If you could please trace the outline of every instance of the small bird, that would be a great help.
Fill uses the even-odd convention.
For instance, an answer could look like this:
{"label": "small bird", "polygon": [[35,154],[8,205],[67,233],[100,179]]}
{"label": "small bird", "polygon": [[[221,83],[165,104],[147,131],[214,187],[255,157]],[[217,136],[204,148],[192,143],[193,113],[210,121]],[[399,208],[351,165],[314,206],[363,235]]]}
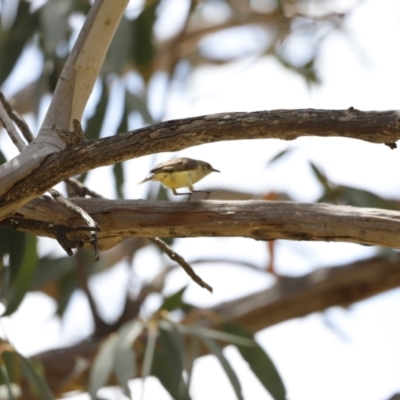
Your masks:
{"label": "small bird", "polygon": [[[161,163],[151,170],[151,175],[146,178],[137,184],[141,184],[151,180],[161,182],[166,187],[171,189],[175,195],[189,195],[188,201],[190,200],[192,193],[197,192],[207,193],[207,199],[210,193],[207,191],[195,190],[193,184],[199,181],[212,172],[221,172],[213,168],[209,163],[199,160],[192,159],[184,157],[175,159]],[[176,188],[188,187],[191,193],[177,193]]]}

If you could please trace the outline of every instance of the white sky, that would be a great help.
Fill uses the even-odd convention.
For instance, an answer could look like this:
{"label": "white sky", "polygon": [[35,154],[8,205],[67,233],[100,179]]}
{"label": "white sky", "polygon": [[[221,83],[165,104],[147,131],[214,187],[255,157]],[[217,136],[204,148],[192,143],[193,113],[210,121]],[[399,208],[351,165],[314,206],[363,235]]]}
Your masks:
{"label": "white sky", "polygon": [[[400,101],[400,57],[397,50],[400,33],[400,2],[393,0],[365,0],[346,21],[346,35],[337,34],[329,38],[323,48],[319,65],[322,85],[310,90],[301,78],[284,69],[270,58],[244,60],[223,68],[207,67],[196,72],[183,90],[178,88],[171,94],[166,119],[222,112],[286,108],[327,108],[344,109],[351,106],[364,110],[398,109]],[[400,291],[395,290],[345,309],[333,308],[324,315],[316,314],[283,323],[258,333],[257,338],[274,360],[285,382],[290,400],[385,400],[400,389],[400,319],[398,315]],[[391,151],[388,147],[346,139],[302,138],[291,143],[275,140],[217,143],[190,148],[178,154],[208,161],[223,173],[210,175],[199,186],[231,188],[262,194],[272,190],[287,192],[297,201],[315,201],[321,190],[310,173],[308,162],[313,160],[335,182],[371,190],[384,196],[400,197],[399,150]],[[76,294],[63,326],[52,316],[56,306],[43,295],[29,295],[16,315],[1,321],[11,341],[25,354],[31,354],[46,348],[72,342],[87,335],[91,328],[89,309],[82,295]],[[277,266],[280,273],[300,275],[322,266],[336,265],[372,255],[375,249],[351,244],[290,242],[277,242]],[[205,306],[263,289],[272,283],[272,278],[240,268],[221,265],[197,269],[202,277],[214,287],[216,293],[212,296],[192,283],[187,292],[187,300]],[[176,240],[176,249],[189,260],[204,255],[205,248],[208,257],[226,255],[248,260],[263,268],[268,260],[265,243],[236,238],[201,238]],[[234,394],[218,362],[211,357],[205,357],[196,363],[192,391],[194,399],[235,399]],[[92,286],[106,316],[112,316],[122,300],[119,289],[126,280],[126,267],[122,265],[95,278]],[[233,363],[241,381],[245,399],[271,399],[233,349],[227,349],[226,354]],[[125,163],[127,199],[143,196],[148,187],[134,185],[145,176],[154,159],[147,157]],[[139,254],[135,264],[137,275],[149,280],[162,266],[156,251],[147,248]],[[110,179],[109,189],[103,183],[109,173],[109,168],[101,168],[91,175],[90,186],[107,196],[114,197]],[[156,380],[151,379],[146,386],[146,399],[169,399]],[[172,292],[188,282],[187,276],[181,271],[175,271],[168,281],[167,292]],[[288,158],[267,169],[266,162],[287,146],[297,150]],[[48,239],[41,243],[42,249],[54,249],[58,246]],[[157,155],[157,162],[171,158],[171,154]],[[141,385],[136,382],[133,386],[136,399]],[[337,327],[337,332],[331,329],[326,319]],[[29,338],[25,334],[29,322]],[[107,281],[108,293],[103,289]]]}

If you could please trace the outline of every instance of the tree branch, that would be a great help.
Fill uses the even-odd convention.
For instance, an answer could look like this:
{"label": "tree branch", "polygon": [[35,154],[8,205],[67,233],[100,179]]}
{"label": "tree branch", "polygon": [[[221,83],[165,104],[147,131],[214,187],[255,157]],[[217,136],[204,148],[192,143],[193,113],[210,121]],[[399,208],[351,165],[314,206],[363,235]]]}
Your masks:
{"label": "tree branch", "polygon": [[[280,201],[237,201],[223,202],[210,200],[187,203],[134,200],[111,200],[91,198],[76,198],[71,200],[76,205],[86,210],[101,228],[98,239],[100,249],[104,250],[112,247],[124,239],[131,237],[206,237],[212,236],[233,237],[247,237],[259,240],[285,239],[290,240],[347,242],[396,248],[400,248],[400,212],[390,210],[323,204],[300,203]],[[19,209],[17,214],[1,223],[20,230],[43,236],[54,237],[54,231],[41,229],[42,224],[25,224],[24,221],[34,220],[74,227],[84,225],[84,221],[76,214],[46,197],[36,199]],[[86,231],[73,231],[68,234],[71,239],[80,239],[85,241],[85,247],[90,247]]]}
{"label": "tree branch", "polygon": [[[29,177],[33,171],[37,171],[50,154],[58,153],[60,149],[64,148],[65,144],[52,128],[54,126],[61,130],[71,128],[73,118],[80,120],[108,48],[129,1],[125,0],[96,0],[90,10],[83,26],[65,65],[58,81],[54,95],[38,136],[24,151],[12,160],[0,166],[1,195],[6,193],[18,182],[25,182],[24,187],[29,192],[28,188],[31,184],[35,185]],[[14,206],[22,205],[39,194],[40,190],[37,186],[33,193],[21,196],[14,202]],[[48,189],[55,185],[51,184]]]}
{"label": "tree branch", "polygon": [[[313,312],[319,312],[333,306],[345,306],[400,286],[400,270],[399,265],[400,259],[398,255],[393,255],[391,259],[384,257],[375,257],[346,265],[320,269],[300,278],[289,278],[280,280],[272,287],[254,294],[219,305],[210,309],[200,310],[200,314],[206,315],[211,312],[219,315],[222,321],[229,321],[240,325],[251,332],[255,332],[283,321],[304,316]],[[72,371],[79,356],[92,360],[102,341],[96,341],[85,341],[66,348],[51,350],[38,354],[34,358],[41,361],[46,372],[47,381],[52,389],[57,392],[57,388],[61,386],[65,378]],[[145,347],[138,347],[135,352],[138,360],[142,359],[141,351]],[[87,373],[74,384],[87,382]],[[213,325],[209,319],[209,327],[219,330],[219,325]],[[216,317],[213,321],[220,320]]]}
{"label": "tree branch", "polygon": [[[48,155],[27,175],[23,173],[19,174],[19,166],[24,164],[22,159],[13,172],[20,177],[10,186],[4,182],[0,188],[0,219],[10,215],[23,204],[46,191],[62,180],[101,166],[109,165],[146,155],[168,151],[177,151],[187,147],[206,143],[230,140],[273,138],[292,140],[302,136],[337,137],[347,137],[377,143],[393,143],[400,139],[400,117],[398,111],[363,112],[354,109],[344,110],[308,110],[281,110],[246,113],[227,113],[169,121],[115,136],[86,142],[72,148],[65,149],[54,154]],[[9,164],[0,167],[0,175],[10,168]]]}
{"label": "tree branch", "polygon": [[185,259],[181,256],[166,243],[158,237],[150,239],[153,243],[161,249],[170,259],[174,261],[184,269],[184,270],[192,279],[195,282],[201,287],[205,288],[211,293],[213,292],[213,288],[209,285],[199,276],[195,272],[191,266],[187,263]]}

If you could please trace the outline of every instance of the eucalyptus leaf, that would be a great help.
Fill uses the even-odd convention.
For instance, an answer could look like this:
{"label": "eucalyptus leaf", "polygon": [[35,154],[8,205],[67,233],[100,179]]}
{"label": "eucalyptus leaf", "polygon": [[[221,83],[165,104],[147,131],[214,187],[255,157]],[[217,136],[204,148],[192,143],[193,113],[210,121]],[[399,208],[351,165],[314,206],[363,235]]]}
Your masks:
{"label": "eucalyptus leaf", "polygon": [[254,340],[248,337],[244,337],[240,335],[237,335],[226,332],[211,329],[195,325],[184,325],[180,324],[178,328],[181,332],[187,334],[196,335],[201,338],[208,338],[234,344],[238,344],[242,346],[246,346],[250,347],[255,346]]}
{"label": "eucalyptus leaf", "polygon": [[26,1],[19,1],[18,9],[16,17],[11,29],[5,31],[0,26],[0,54],[2,54],[0,65],[0,85],[4,84],[3,83],[13,70],[17,62],[20,57],[25,46],[33,37],[34,32],[38,30],[39,20],[37,11],[32,13],[30,10],[30,3]]}
{"label": "eucalyptus leaf", "polygon": [[46,382],[43,378],[34,368],[31,361],[27,359],[20,354],[16,353],[17,354],[21,364],[22,373],[28,381],[31,389],[33,393],[37,393],[38,397],[42,400],[53,400],[55,399],[51,391]]}
{"label": "eucalyptus leaf", "polygon": [[202,337],[202,341],[204,342],[211,352],[213,354],[216,356],[230,381],[238,399],[243,400],[242,389],[238,378],[235,372],[224,355],[220,346],[215,341],[208,337]]}
{"label": "eucalyptus leaf", "polygon": [[3,316],[10,315],[17,310],[25,295],[31,287],[37,264],[37,253],[36,246],[37,238],[32,235],[27,235],[27,239],[24,247],[21,251],[23,254],[21,264],[15,277],[12,281],[7,296],[7,305],[6,310]]}
{"label": "eucalyptus leaf", "polygon": [[145,386],[145,380],[150,374],[152,370],[157,339],[158,331],[155,327],[151,325],[148,330],[148,336],[147,343],[144,355],[143,365],[142,372],[142,379],[143,381],[141,398],[144,398]]}
{"label": "eucalyptus leaf", "polygon": [[283,150],[271,158],[267,163],[268,166],[276,162],[281,160],[283,158],[289,154],[293,151],[293,148],[288,148]]}
{"label": "eucalyptus leaf", "polygon": [[128,384],[129,379],[135,378],[137,374],[136,363],[136,358],[133,346],[134,342],[143,331],[144,325],[142,321],[138,320],[134,320],[127,323],[120,328],[118,332],[118,337],[114,354],[114,369],[116,377],[123,389],[126,396],[131,396],[130,390]]}
{"label": "eucalyptus leaf", "polygon": [[236,343],[235,345],[243,358],[246,361],[253,372],[257,377],[261,383],[267,390],[270,393],[274,400],[286,400],[286,391],[282,379],[272,361],[263,348],[256,342],[251,334],[242,328],[232,324],[227,323],[223,325],[225,330],[229,333],[253,340],[255,345],[250,347],[241,345]]}
{"label": "eucalyptus leaf", "polygon": [[0,364],[0,376],[2,384],[6,386],[8,395],[8,400],[14,400],[13,392],[10,379],[8,373],[6,366],[4,364]]}
{"label": "eucalyptus leaf", "polygon": [[175,400],[186,400],[190,399],[187,386],[183,379],[183,338],[175,324],[169,321],[163,320],[159,325],[159,332],[153,365],[152,372],[160,381],[164,387]]}
{"label": "eucalyptus leaf", "polygon": [[92,399],[97,399],[97,391],[104,386],[107,382],[113,369],[114,361],[114,356],[118,339],[118,335],[114,334],[106,339],[102,344],[95,358],[90,372],[89,383],[89,393]]}
{"label": "eucalyptus leaf", "polygon": [[[132,56],[136,65],[141,66],[150,63],[154,56],[153,39],[153,31],[156,18],[156,10],[159,4],[160,0],[154,0],[147,3],[140,14],[137,19],[133,21],[134,25],[133,32]],[[143,76],[147,82],[149,75]]]}
{"label": "eucalyptus leaf", "polygon": [[163,310],[170,311],[177,309],[181,309],[184,308],[185,304],[183,301],[183,296],[188,286],[184,286],[184,287],[180,289],[176,292],[169,296],[165,298],[163,302],[159,308],[159,310]]}

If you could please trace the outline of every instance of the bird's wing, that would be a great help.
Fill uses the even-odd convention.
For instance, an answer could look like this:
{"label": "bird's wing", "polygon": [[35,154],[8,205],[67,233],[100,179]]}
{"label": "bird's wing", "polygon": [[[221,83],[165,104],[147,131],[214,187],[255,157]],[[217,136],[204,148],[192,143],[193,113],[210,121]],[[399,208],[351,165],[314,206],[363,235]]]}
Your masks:
{"label": "bird's wing", "polygon": [[181,171],[188,170],[196,168],[197,164],[197,161],[189,158],[179,158],[177,159],[176,159],[160,163],[153,169],[150,172],[154,173],[165,172]]}

